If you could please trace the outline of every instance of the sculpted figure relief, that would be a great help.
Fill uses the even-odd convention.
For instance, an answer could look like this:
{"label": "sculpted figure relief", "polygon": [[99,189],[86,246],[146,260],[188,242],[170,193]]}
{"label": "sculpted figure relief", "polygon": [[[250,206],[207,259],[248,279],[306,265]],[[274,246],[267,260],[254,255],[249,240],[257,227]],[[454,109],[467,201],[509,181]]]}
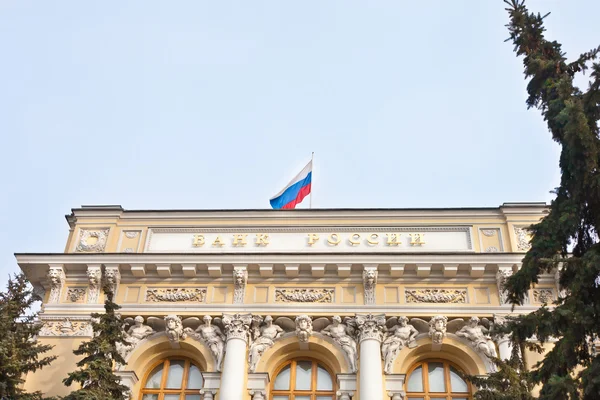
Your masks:
{"label": "sculpted figure relief", "polygon": [[171,342],[178,342],[182,340],[186,339],[187,335],[184,330],[181,318],[175,315],[168,315],[164,318],[166,325],[165,329],[167,336]]}
{"label": "sculpted figure relief", "polygon": [[133,320],[130,318],[125,318],[125,327],[130,326],[125,332],[124,337],[128,344],[124,345],[119,343],[117,345],[117,349],[122,356],[124,357],[134,349],[139,343],[141,341],[156,332],[149,326],[144,324],[144,318],[141,316],[136,316]]}
{"label": "sculpted figure relief", "polygon": [[99,267],[95,268],[88,267],[87,272],[88,279],[89,283],[88,293],[88,297],[87,301],[92,304],[97,303],[99,295],[100,284],[101,278],[101,270]]}
{"label": "sculpted figure relief", "polygon": [[447,322],[448,320],[446,316],[437,315],[431,318],[429,325],[430,326],[429,331],[429,335],[432,339],[433,343],[441,345],[446,335],[447,329]]}
{"label": "sculpted figure relief", "polygon": [[485,327],[479,324],[480,320],[477,316],[473,316],[466,325],[456,332],[457,336],[466,338],[475,350],[480,352],[489,357],[497,357],[495,346],[491,338],[488,334],[489,330]]}
{"label": "sculpted figure relief", "polygon": [[234,268],[233,274],[234,284],[234,304],[243,304],[244,300],[245,291],[247,280],[247,276],[248,274],[246,268]]}
{"label": "sculpted figure relief", "polygon": [[48,273],[48,277],[50,281],[51,290],[49,299],[48,303],[59,303],[60,295],[64,281],[65,277],[64,276],[64,271],[60,268],[50,268]]}
{"label": "sculpted figure relief", "polygon": [[377,280],[378,272],[375,268],[366,268],[363,270],[363,274],[364,294],[365,304],[375,304],[375,288]]}
{"label": "sculpted figure relief", "polygon": [[392,372],[393,364],[397,357],[399,352],[406,346],[412,348],[416,347],[416,343],[415,339],[419,332],[414,326],[408,324],[409,321],[407,317],[402,316],[397,319],[397,324],[393,326],[386,333],[381,349],[384,362],[384,372],[388,374]]}
{"label": "sculpted figure relief", "polygon": [[296,330],[296,334],[300,342],[304,343],[308,342],[309,338],[313,332],[313,325],[312,320],[309,316],[305,315],[301,315],[295,318],[295,322]]}
{"label": "sculpted figure relief", "polygon": [[273,319],[270,315],[265,317],[264,322],[258,329],[253,331],[253,344],[250,346],[248,362],[249,366],[249,372],[254,372],[257,364],[264,351],[272,346],[277,338],[283,334],[283,329],[279,326],[273,324]]}
{"label": "sculpted figure relief", "polygon": [[211,316],[207,315],[203,317],[204,324],[200,325],[196,330],[191,333],[194,337],[203,340],[210,349],[217,363],[216,371],[221,371],[221,367],[224,354],[224,344],[226,337],[218,326],[211,324],[212,320]]}
{"label": "sculpted figure relief", "polygon": [[353,373],[357,371],[357,344],[353,337],[355,336],[355,329],[350,318],[345,319],[344,324],[339,316],[334,316],[332,324],[329,325],[322,330],[321,333],[332,338],[337,344],[341,346],[344,351],[347,355],[350,363],[350,368]]}

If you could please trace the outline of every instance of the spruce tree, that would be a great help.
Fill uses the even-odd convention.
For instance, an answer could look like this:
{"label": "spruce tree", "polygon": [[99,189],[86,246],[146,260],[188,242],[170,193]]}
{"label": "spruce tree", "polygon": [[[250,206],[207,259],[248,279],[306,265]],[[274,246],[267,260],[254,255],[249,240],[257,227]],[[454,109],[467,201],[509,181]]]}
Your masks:
{"label": "spruce tree", "polygon": [[[531,382],[531,373],[527,370],[524,362],[522,358],[522,346],[513,342],[511,357],[507,360],[493,357],[491,360],[497,368],[497,371],[484,377],[478,376],[465,376],[466,379],[479,388],[474,397],[475,400],[534,400],[532,393],[533,385]],[[495,337],[503,335],[502,333],[492,334]]]}
{"label": "spruce tree", "polygon": [[41,392],[27,393],[21,387],[27,374],[49,365],[57,356],[41,356],[54,346],[37,344],[36,337],[42,325],[35,323],[36,314],[31,312],[32,306],[41,299],[34,293],[26,278],[23,274],[19,274],[9,279],[6,292],[0,292],[0,399],[23,400],[42,399]]}
{"label": "spruce tree", "polygon": [[[529,80],[527,106],[538,108],[543,115],[553,139],[562,146],[560,160],[561,177],[560,186],[554,190],[555,197],[545,218],[530,228],[532,236],[531,247],[525,256],[520,270],[508,279],[506,286],[511,304],[522,304],[529,289],[537,283],[541,274],[560,271],[559,286],[562,292],[552,307],[544,307],[507,324],[506,329],[511,331],[514,339],[522,342],[535,336],[542,344],[553,338],[558,340],[540,363],[531,371],[531,382],[542,385],[539,399],[600,399],[600,358],[591,351],[591,340],[600,337],[600,250],[598,236],[600,224],[600,175],[599,166],[600,150],[598,121],[600,117],[600,65],[594,61],[600,52],[600,47],[582,55],[574,61],[568,63],[560,44],[545,37],[544,16],[528,12],[523,0],[505,0],[510,19],[508,28],[517,56],[523,57],[524,73]],[[584,91],[574,85],[574,77],[591,68],[589,87]]]}
{"label": "spruce tree", "polygon": [[96,313],[92,314],[93,339],[81,344],[74,354],[85,357],[77,363],[79,369],[71,373],[63,381],[66,386],[70,386],[74,382],[80,383],[81,388],[67,395],[63,400],[127,400],[129,389],[120,383],[120,378],[114,374],[113,369],[115,363],[126,365],[125,361],[117,350],[117,343],[127,345],[122,329],[122,323],[120,317],[116,312],[120,307],[113,302],[113,293],[107,285],[104,289],[106,297],[104,305],[105,313],[101,314]]}

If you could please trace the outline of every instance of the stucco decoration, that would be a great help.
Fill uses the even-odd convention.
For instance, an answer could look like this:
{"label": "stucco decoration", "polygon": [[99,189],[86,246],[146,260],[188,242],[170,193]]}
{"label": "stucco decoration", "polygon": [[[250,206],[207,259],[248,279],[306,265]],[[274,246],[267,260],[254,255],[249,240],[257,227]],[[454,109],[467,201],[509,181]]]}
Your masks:
{"label": "stucco decoration", "polygon": [[65,281],[65,275],[64,271],[62,267],[50,267],[48,274],[48,278],[50,282],[50,286],[51,290],[49,299],[48,303],[58,303],[60,299],[60,295]]}
{"label": "stucco decoration", "polygon": [[234,297],[233,304],[244,304],[245,291],[248,277],[248,273],[246,267],[234,267],[233,273],[234,287]]}
{"label": "stucco decoration", "polygon": [[124,337],[128,344],[117,344],[117,349],[123,358],[126,358],[128,354],[132,352],[142,340],[143,340],[156,332],[149,326],[144,323],[144,319],[141,315],[134,318],[126,318],[124,321],[124,330],[125,332]]}
{"label": "stucco decoration", "polygon": [[419,332],[416,328],[408,323],[410,321],[404,315],[397,318],[393,317],[389,319],[386,324],[388,328],[385,334],[381,350],[384,363],[384,372],[388,374],[392,373],[394,363],[399,353],[404,347],[415,348],[417,344],[415,339]]}
{"label": "stucco decoration", "polygon": [[303,315],[296,316],[295,320],[295,324],[296,328],[295,332],[298,338],[301,343],[307,343],[309,339],[313,332],[313,328],[312,319],[307,315]]}
{"label": "stucco decoration", "polygon": [[47,336],[92,336],[92,331],[89,319],[83,320],[76,320],[73,318],[58,318],[60,319],[44,320],[42,322],[42,327],[39,332],[38,336],[42,337]]}
{"label": "stucco decoration", "polygon": [[492,253],[499,252],[499,249],[497,247],[493,246],[490,246],[485,249],[486,254],[487,253]]}
{"label": "stucco decoration", "polygon": [[97,266],[88,266],[87,270],[88,282],[88,292],[87,303],[94,304],[98,302],[99,295],[102,275],[101,269],[99,265]]}
{"label": "stucco decoration", "polygon": [[405,299],[407,303],[467,303],[467,289],[413,289],[405,288]]}
{"label": "stucco decoration", "polygon": [[554,290],[552,289],[534,289],[532,290],[533,294],[533,299],[535,303],[549,303],[553,301],[555,297],[554,294]]}
{"label": "stucco decoration", "polygon": [[355,318],[355,322],[358,330],[358,335],[360,343],[364,340],[372,339],[376,340],[380,342],[383,340],[384,331],[386,330],[385,324],[386,322],[384,314],[372,315],[374,314],[357,314]]}
{"label": "stucco decoration", "polygon": [[227,340],[234,338],[243,340],[247,342],[249,337],[250,327],[252,323],[252,314],[223,314],[222,320],[224,327],[225,333]]}
{"label": "stucco decoration", "polygon": [[206,297],[207,290],[204,288],[156,288],[152,289],[147,289],[145,300],[147,302],[204,302]]}
{"label": "stucco decoration", "polygon": [[85,296],[86,290],[85,288],[73,288],[69,287],[67,290],[66,296],[66,300],[72,302],[76,303],[79,302],[83,302]]}
{"label": "stucco decoration", "polygon": [[254,372],[257,364],[264,351],[273,346],[274,345],[274,341],[282,335],[284,331],[280,326],[273,324],[273,318],[269,315],[264,318],[264,320],[261,324],[259,319],[254,319],[253,329],[251,330],[252,342],[251,347],[250,345],[248,360],[249,372]]}
{"label": "stucco decoration", "polygon": [[491,237],[496,235],[496,229],[482,229],[481,231],[484,236]]}
{"label": "stucco decoration", "polygon": [[529,230],[526,229],[522,227],[516,227],[515,225],[514,230],[515,234],[517,243],[517,250],[520,251],[528,251],[531,247],[530,243],[530,239],[528,238],[529,234]]}
{"label": "stucco decoration", "polygon": [[126,237],[130,239],[133,239],[137,237],[139,232],[137,231],[126,231],[125,234]]}
{"label": "stucco decoration", "polygon": [[375,289],[377,282],[378,272],[376,267],[365,267],[363,271],[364,298],[365,304],[375,304]]}
{"label": "stucco decoration", "polygon": [[479,352],[488,357],[497,357],[496,349],[494,343],[489,335],[489,329],[491,325],[490,321],[484,317],[481,321],[485,326],[480,324],[480,320],[477,316],[473,316],[465,325],[456,332],[457,336],[465,338],[476,351]]}
{"label": "stucco decoration", "polygon": [[508,298],[508,294],[505,287],[506,280],[512,275],[513,271],[509,269],[499,269],[496,275],[496,281],[500,300],[500,304],[503,305],[507,303]]}
{"label": "stucco decoration", "polygon": [[113,293],[116,297],[121,278],[120,272],[118,266],[106,266],[105,271],[104,278],[109,291]]}
{"label": "stucco decoration", "polygon": [[203,318],[204,323],[194,330],[187,327],[184,330],[189,336],[206,344],[215,358],[217,371],[221,371],[222,362],[225,351],[225,342],[226,338],[220,328],[212,323],[212,317],[206,314]]}
{"label": "stucco decoration", "polygon": [[350,369],[353,374],[357,371],[357,360],[358,362],[357,345],[355,339],[357,331],[356,323],[353,318],[346,317],[343,324],[340,316],[334,316],[332,319],[333,322],[322,330],[321,333],[332,338],[342,349],[346,354],[350,363]]}
{"label": "stucco decoration", "polygon": [[334,295],[334,289],[327,289],[329,288],[321,289],[295,288],[276,288],[275,293],[275,301],[278,302],[291,303],[295,302],[300,303],[333,303]]}
{"label": "stucco decoration", "polygon": [[96,253],[103,252],[106,246],[109,229],[100,229],[94,230],[80,229],[79,236],[79,242],[76,248],[76,252],[91,252]]}
{"label": "stucco decoration", "polygon": [[187,334],[184,330],[181,318],[175,315],[168,315],[164,318],[166,327],[165,326],[165,331],[168,338],[171,342],[177,343],[182,340],[186,339]]}

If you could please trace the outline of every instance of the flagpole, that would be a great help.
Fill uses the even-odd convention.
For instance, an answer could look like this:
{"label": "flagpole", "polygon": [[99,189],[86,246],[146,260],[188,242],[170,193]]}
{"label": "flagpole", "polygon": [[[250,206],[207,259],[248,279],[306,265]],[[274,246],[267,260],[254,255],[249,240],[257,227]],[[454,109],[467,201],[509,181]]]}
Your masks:
{"label": "flagpole", "polygon": [[[313,192],[313,188],[311,187],[310,199],[309,208],[312,209]],[[311,163],[312,169],[314,172],[314,162],[313,164],[314,158],[314,152],[312,152],[311,159]]]}

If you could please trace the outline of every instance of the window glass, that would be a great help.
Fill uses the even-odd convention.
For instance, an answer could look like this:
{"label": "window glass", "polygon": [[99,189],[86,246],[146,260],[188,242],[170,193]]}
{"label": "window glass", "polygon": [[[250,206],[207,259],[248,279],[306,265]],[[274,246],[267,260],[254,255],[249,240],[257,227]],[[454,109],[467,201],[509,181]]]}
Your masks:
{"label": "window glass", "polygon": [[146,383],[145,388],[151,388],[155,389],[160,388],[162,377],[163,369],[164,365],[162,364],[155,368],[149,376]]}
{"label": "window glass", "polygon": [[289,390],[290,388],[290,365],[288,365],[279,373],[275,381],[274,386],[274,390]]}
{"label": "window glass", "polygon": [[[168,373],[167,378],[166,388],[173,389],[178,389],[182,387],[182,383],[184,370],[185,366],[185,361],[181,360],[171,360]],[[164,400],[167,400],[166,396]]]}
{"label": "window glass", "polygon": [[331,375],[325,369],[320,366],[317,369],[317,389],[318,391],[327,390],[333,390],[333,384]]}
{"label": "window glass", "polygon": [[200,368],[188,359],[177,358],[164,360],[149,373],[138,397],[136,397],[142,400],[201,400],[200,390],[203,385],[203,379]]}
{"label": "window glass", "polygon": [[194,365],[191,365],[189,370],[188,375],[187,389],[198,389],[202,388],[203,382],[203,378],[200,371],[198,367]]}
{"label": "window glass", "polygon": [[458,372],[455,368],[451,366],[450,369],[450,374],[451,390],[452,392],[463,393],[468,392],[468,386],[466,382],[461,378]]}
{"label": "window glass", "polygon": [[407,388],[409,392],[423,392],[423,386],[422,367],[419,366],[414,370],[410,376],[408,383]]}
{"label": "window glass", "polygon": [[306,359],[294,359],[285,363],[271,384],[269,400],[335,400],[336,396],[336,383],[327,369],[316,360]]}
{"label": "window glass", "polygon": [[312,361],[298,361],[296,365],[296,379],[295,390],[311,390],[312,366]]}
{"label": "window glass", "polygon": [[[439,400],[443,399],[462,400],[472,400],[470,384],[461,378],[461,372],[448,361],[443,361],[433,360],[418,363],[409,377],[406,383],[406,396],[407,400]],[[454,398],[451,394],[455,394]]]}
{"label": "window glass", "polygon": [[429,392],[446,392],[445,386],[444,367],[442,363],[428,363],[428,369],[429,373],[428,377],[429,381]]}

